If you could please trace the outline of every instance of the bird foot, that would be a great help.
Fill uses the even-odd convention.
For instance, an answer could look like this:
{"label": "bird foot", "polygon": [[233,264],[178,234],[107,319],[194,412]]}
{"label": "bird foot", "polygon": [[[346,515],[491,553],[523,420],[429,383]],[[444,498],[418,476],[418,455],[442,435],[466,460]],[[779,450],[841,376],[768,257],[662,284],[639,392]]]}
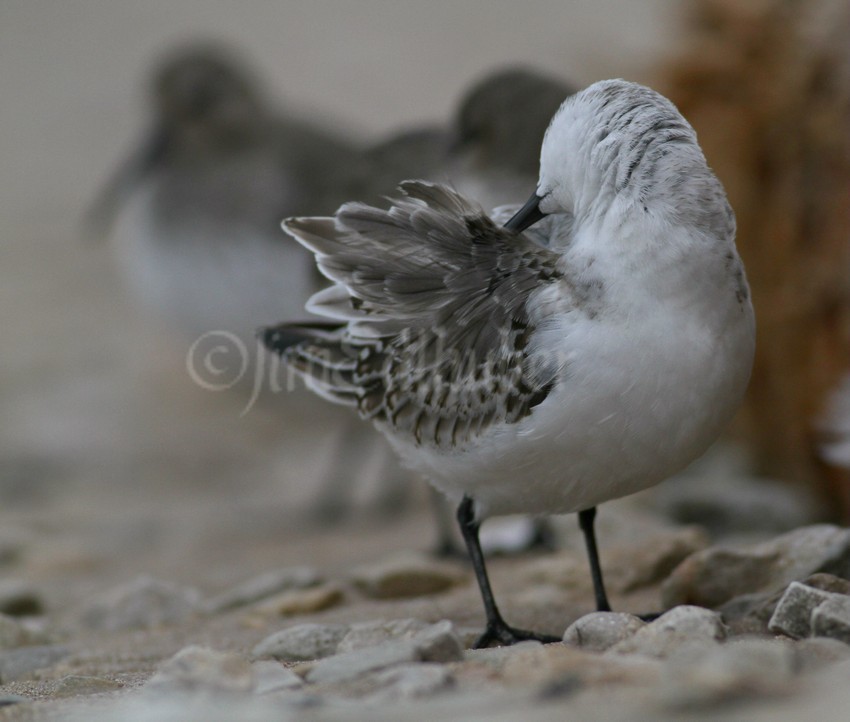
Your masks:
{"label": "bird foot", "polygon": [[503,621],[489,622],[484,632],[474,645],[473,649],[482,649],[488,647],[494,642],[498,642],[500,646],[509,646],[523,641],[532,640],[545,644],[563,641],[560,637],[528,631],[511,627]]}

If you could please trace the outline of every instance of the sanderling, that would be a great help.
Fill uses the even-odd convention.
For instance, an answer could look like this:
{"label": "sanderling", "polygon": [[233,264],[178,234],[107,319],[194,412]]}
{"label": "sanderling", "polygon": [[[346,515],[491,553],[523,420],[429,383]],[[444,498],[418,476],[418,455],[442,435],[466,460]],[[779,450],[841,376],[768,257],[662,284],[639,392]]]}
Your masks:
{"label": "sanderling", "polygon": [[[646,87],[620,80],[601,81],[566,100],[554,117],[543,140],[536,193],[504,227],[499,227],[477,206],[444,186],[412,181],[400,185],[403,194],[387,212],[357,203],[343,205],[334,217],[289,219],[284,228],[315,253],[319,269],[335,284],[311,298],[308,308],[343,324],[339,329],[299,329],[307,338],[288,348],[275,328],[262,335],[325,398],[354,407],[382,431],[406,463],[422,471],[458,505],[458,518],[484,600],[488,626],[477,645],[553,638],[509,627],[495,603],[478,541],[479,524],[486,516],[518,512],[541,514],[577,512],[587,545],[598,609],[610,609],[602,581],[593,527],[596,505],[652,486],[685,466],[707,448],[738,408],[750,375],[754,348],[754,319],[744,270],[734,243],[734,216],[720,183],[709,168],[691,127],[668,99]],[[565,221],[570,241],[543,247],[522,232],[545,216]]]}
{"label": "sanderling", "polygon": [[[152,73],[152,128],[148,139],[111,178],[91,211],[90,220],[104,236],[109,231],[118,267],[133,299],[193,342],[187,354],[187,369],[194,381],[209,382],[206,388],[235,388],[247,396],[245,408],[285,387],[287,379],[277,378],[255,341],[257,318],[271,323],[287,316],[304,317],[304,303],[323,283],[310,253],[280,231],[280,219],[289,214],[330,212],[350,197],[341,178],[362,160],[363,150],[348,138],[320,129],[320,124],[280,112],[251,72],[228,49],[209,43],[194,43],[169,53]],[[346,467],[333,466],[317,499],[315,511],[324,520],[348,511],[354,456],[381,455],[384,466],[379,504],[397,506],[400,472],[391,451],[377,433],[340,413],[338,428],[324,428],[323,439],[349,461]],[[201,368],[203,353],[216,352],[214,377]],[[278,405],[291,419],[296,413],[291,399]]]}
{"label": "sanderling", "polygon": [[510,66],[489,73],[465,90],[446,124],[429,124],[402,130],[366,149],[363,164],[354,168],[356,176],[349,183],[350,200],[357,200],[381,205],[403,179],[414,178],[444,183],[488,207],[523,202],[537,175],[537,155],[549,121],[564,99],[577,89],[566,82],[530,68]]}
{"label": "sanderling", "polygon": [[280,313],[303,315],[304,300],[320,286],[310,254],[286,237],[280,237],[279,221],[285,215],[329,212],[350,196],[335,195],[337,174],[360,161],[360,149],[346,138],[318,129],[317,124],[282,114],[270,105],[261,86],[227,50],[211,44],[194,44],[174,52],[153,73],[153,129],[148,138],[110,180],[91,213],[105,231],[114,217],[116,225],[114,237],[121,269],[136,297],[194,337],[214,329],[232,332],[247,343],[253,341],[257,316],[278,320]]}
{"label": "sanderling", "polygon": [[470,87],[464,94],[455,111],[450,130],[452,138],[452,174],[455,188],[487,207],[524,201],[537,179],[540,144],[551,119],[566,97],[576,92],[578,88],[561,79],[528,67],[510,66],[489,73]]}

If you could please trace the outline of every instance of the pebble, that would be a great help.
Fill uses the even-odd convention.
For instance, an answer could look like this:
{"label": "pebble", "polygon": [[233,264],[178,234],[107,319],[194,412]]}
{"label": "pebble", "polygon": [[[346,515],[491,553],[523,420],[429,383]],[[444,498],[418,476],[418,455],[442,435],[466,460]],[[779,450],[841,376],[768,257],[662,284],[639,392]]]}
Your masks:
{"label": "pebble", "polygon": [[[780,588],[767,592],[747,594],[736,597],[721,605],[718,609],[726,623],[737,633],[769,634],[768,625],[786,589]],[[827,573],[818,573],[805,578],[801,583],[807,587],[842,594],[850,594],[850,582]]]}
{"label": "pebble", "polygon": [[377,703],[383,703],[401,700],[414,699],[432,696],[453,686],[455,681],[451,672],[446,665],[434,663],[420,663],[416,664],[402,664],[392,668],[381,671],[372,676],[370,682],[379,689],[366,697],[366,701]]}
{"label": "pebble", "polygon": [[318,661],[306,674],[307,681],[311,683],[334,683],[355,679],[372,672],[405,663],[420,662],[444,662],[458,661],[463,658],[463,646],[450,621],[445,620],[427,627],[409,639],[396,639],[373,646],[339,654]]}
{"label": "pebble", "polygon": [[306,623],[294,626],[274,633],[257,644],[252,651],[252,658],[257,659],[271,658],[283,661],[303,661],[319,659],[336,654],[341,641],[349,632],[349,627],[345,625],[321,624]]}
{"label": "pebble", "polygon": [[11,616],[27,616],[44,614],[44,606],[41,596],[38,591],[25,581],[16,579],[2,579],[0,583],[0,613]]}
{"label": "pebble", "polygon": [[413,640],[396,640],[353,652],[335,655],[318,661],[307,673],[305,679],[310,683],[335,683],[349,681],[375,671],[401,664],[422,661],[418,649]]}
{"label": "pebble", "polygon": [[142,576],[113,589],[88,604],[82,614],[81,622],[91,629],[111,631],[148,628],[185,621],[200,610],[201,596],[197,590],[146,576]]}
{"label": "pebble", "polygon": [[468,580],[468,575],[453,565],[436,561],[417,553],[405,552],[373,563],[356,567],[351,574],[351,580],[356,587],[367,596],[376,599],[389,599],[413,597],[439,593]]}
{"label": "pebble", "polygon": [[811,636],[812,630],[812,614],[816,607],[829,599],[833,594],[796,582],[792,582],[781,597],[771,618],[768,623],[769,631],[785,635],[794,639],[800,639]]}
{"label": "pebble", "polygon": [[850,645],[850,597],[842,595],[833,595],[825,601],[816,607],[811,614],[811,631],[813,636],[820,636],[835,639]]}
{"label": "pebble", "polygon": [[666,661],[662,670],[660,696],[664,702],[677,708],[708,707],[730,700],[766,695],[774,696],[786,692],[793,681],[798,665],[794,644],[788,641],[752,637],[735,639],[724,644],[708,647],[684,647]]}
{"label": "pebble", "polygon": [[254,678],[252,668],[248,661],[238,654],[218,651],[204,647],[193,645],[184,648],[160,665],[157,671],[144,686],[145,692],[159,695],[177,692],[211,691],[233,693],[244,693],[252,691],[254,687]]}
{"label": "pebble", "polygon": [[667,657],[676,650],[686,645],[695,644],[702,646],[712,646],[727,637],[727,630],[718,613],[698,607],[683,605],[670,610],[654,621],[638,629],[634,634],[609,648],[608,652],[618,654],[638,654],[660,658]]}
{"label": "pebble", "polygon": [[563,637],[564,643],[591,651],[603,651],[630,637],[647,624],[632,614],[611,612],[596,612],[584,616],[572,623],[565,631]]}
{"label": "pebble", "polygon": [[256,661],[251,666],[254,693],[259,695],[275,693],[299,688],[304,685],[303,679],[293,671],[274,661]]}
{"label": "pebble", "polygon": [[70,650],[65,645],[42,645],[40,646],[29,646],[7,651],[0,652],[0,683],[3,684],[28,677],[34,671],[51,666],[62,660],[70,654]]}
{"label": "pebble", "polygon": [[443,620],[427,627],[413,636],[412,640],[417,646],[421,659],[428,662],[452,662],[461,660],[464,656],[464,645],[450,620]]}
{"label": "pebble", "polygon": [[317,587],[300,590],[295,590],[284,592],[264,601],[256,610],[262,613],[268,613],[279,616],[292,616],[316,612],[331,608],[342,603],[345,597],[343,590],[338,584],[328,583]]}
{"label": "pebble", "polygon": [[217,613],[249,605],[285,591],[314,587],[322,583],[323,579],[313,567],[299,566],[270,571],[248,580],[208,600],[204,604],[205,610],[211,613]]}
{"label": "pebble", "polygon": [[845,578],[850,576],[850,530],[825,524],[801,528],[759,544],[736,547],[714,546],[692,555],[680,564],[662,586],[662,601],[665,606],[692,604],[710,607],[717,607],[740,595],[771,591],[785,587],[793,581],[798,581],[818,572],[826,572]]}
{"label": "pebble", "polygon": [[381,643],[397,639],[409,639],[429,626],[427,622],[413,618],[382,620],[352,624],[338,645],[337,652],[342,653],[374,646]]}
{"label": "pebble", "polygon": [[52,691],[52,696],[57,698],[72,697],[83,695],[96,694],[112,692],[122,689],[124,685],[114,680],[102,677],[81,675],[69,675],[61,678],[57,681]]}

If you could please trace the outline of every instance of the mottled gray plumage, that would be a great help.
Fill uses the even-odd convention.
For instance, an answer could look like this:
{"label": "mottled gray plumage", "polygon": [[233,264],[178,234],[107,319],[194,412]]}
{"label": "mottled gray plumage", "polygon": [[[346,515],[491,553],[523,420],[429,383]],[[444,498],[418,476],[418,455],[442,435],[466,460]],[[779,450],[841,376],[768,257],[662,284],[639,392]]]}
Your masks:
{"label": "mottled gray plumage", "polygon": [[314,252],[321,272],[338,284],[312,298],[310,309],[319,314],[352,319],[345,331],[321,335],[289,349],[286,360],[307,377],[313,387],[335,400],[356,405],[361,415],[425,445],[443,448],[466,445],[491,423],[511,423],[524,416],[547,395],[555,369],[529,357],[527,342],[532,331],[526,307],[530,292],[548,283],[568,284],[557,264],[558,255],[523,236],[500,228],[479,208],[445,186],[409,181],[400,187],[406,197],[394,200],[388,211],[356,203],[344,205],[334,218],[292,219],[285,227]]}

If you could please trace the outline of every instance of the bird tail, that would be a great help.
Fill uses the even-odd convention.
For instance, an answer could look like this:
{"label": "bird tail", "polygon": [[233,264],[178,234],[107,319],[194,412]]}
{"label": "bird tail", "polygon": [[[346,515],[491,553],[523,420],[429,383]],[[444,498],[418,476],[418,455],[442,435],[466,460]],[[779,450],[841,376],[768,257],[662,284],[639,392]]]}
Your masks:
{"label": "bird tail", "polygon": [[343,337],[343,325],[319,322],[315,323],[288,323],[262,328],[258,332],[258,337],[264,346],[281,357],[285,363],[303,378],[308,388],[329,401],[343,405],[357,407],[359,399],[360,380],[354,380],[358,370],[358,353]]}

